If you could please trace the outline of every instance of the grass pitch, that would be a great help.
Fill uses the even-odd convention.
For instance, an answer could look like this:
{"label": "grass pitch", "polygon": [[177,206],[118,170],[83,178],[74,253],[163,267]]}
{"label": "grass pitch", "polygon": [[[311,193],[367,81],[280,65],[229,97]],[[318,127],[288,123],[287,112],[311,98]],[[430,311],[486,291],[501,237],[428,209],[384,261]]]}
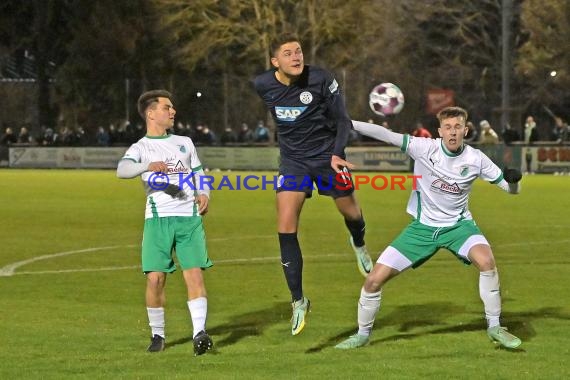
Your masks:
{"label": "grass pitch", "polygon": [[[338,351],[332,346],[356,331],[356,305],[363,280],[356,267],[343,222],[330,199],[316,195],[306,203],[301,219],[300,238],[305,260],[304,287],[313,307],[302,335],[291,337],[289,296],[279,262],[273,191],[213,191],[210,212],[205,219],[210,256],[216,265],[205,273],[209,297],[208,332],[213,336],[216,350],[200,357],[193,357],[190,325],[182,277],[178,271],[167,280],[167,350],[160,354],[145,353],[150,334],[144,304],[144,278],[139,269],[139,248],[143,222],[144,196],[140,180],[118,180],[113,171],[47,170],[0,170],[1,187],[0,275],[0,379],[26,378],[198,378],[205,379],[248,378],[389,379],[412,378],[562,379],[570,377],[567,363],[570,308],[568,301],[570,258],[569,242],[570,177],[526,176],[521,194],[515,197],[479,180],[471,198],[471,212],[493,246],[501,277],[504,324],[524,342],[519,350],[498,349],[487,339],[475,268],[463,265],[443,250],[421,268],[405,273],[386,286],[370,345],[354,351]],[[410,220],[404,209],[410,191],[377,191],[365,186],[357,192],[367,223],[367,243],[375,257]]]}

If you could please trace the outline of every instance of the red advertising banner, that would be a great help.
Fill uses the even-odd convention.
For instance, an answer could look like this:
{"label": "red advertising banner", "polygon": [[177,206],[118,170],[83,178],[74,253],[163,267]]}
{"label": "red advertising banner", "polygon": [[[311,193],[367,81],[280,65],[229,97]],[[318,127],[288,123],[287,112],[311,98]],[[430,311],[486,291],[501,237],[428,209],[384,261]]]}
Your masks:
{"label": "red advertising banner", "polygon": [[454,98],[454,91],[445,89],[429,89],[426,94],[426,112],[429,114],[436,114],[442,109],[446,107],[455,105]]}

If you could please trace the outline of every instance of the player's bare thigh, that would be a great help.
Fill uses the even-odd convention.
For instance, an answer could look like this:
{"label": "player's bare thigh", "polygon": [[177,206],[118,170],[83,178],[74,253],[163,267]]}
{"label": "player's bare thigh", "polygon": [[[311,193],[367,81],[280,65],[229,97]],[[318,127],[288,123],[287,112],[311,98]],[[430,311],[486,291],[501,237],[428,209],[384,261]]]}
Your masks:
{"label": "player's bare thigh", "polygon": [[277,217],[278,221],[278,232],[283,233],[293,233],[297,231],[298,227],[299,216],[303,206],[306,196],[305,192],[285,191],[281,191],[276,194]]}

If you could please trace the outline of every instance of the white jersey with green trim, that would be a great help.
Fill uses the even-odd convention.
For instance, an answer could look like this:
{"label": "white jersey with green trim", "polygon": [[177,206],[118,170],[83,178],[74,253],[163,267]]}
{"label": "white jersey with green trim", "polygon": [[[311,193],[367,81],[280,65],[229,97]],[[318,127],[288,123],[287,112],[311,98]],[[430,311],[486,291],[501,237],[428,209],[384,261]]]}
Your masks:
{"label": "white jersey with green trim", "polygon": [[147,196],[145,218],[173,216],[198,216],[198,206],[195,201],[195,195],[200,194],[205,194],[209,196],[209,188],[202,189],[200,185],[203,174],[202,166],[193,143],[189,137],[174,135],[164,135],[166,136],[154,137],[146,136],[142,138],[127,150],[122,160],[131,160],[137,163],[165,162],[168,167],[168,173],[163,174],[146,171],[140,175]]}
{"label": "white jersey with green trim", "polygon": [[468,207],[469,196],[474,182],[478,177],[495,185],[503,180],[502,170],[490,160],[483,152],[466,144],[459,153],[454,153],[445,148],[441,138],[435,139],[404,135],[401,149],[415,160],[414,171],[416,178],[416,189],[411,192],[406,211],[423,224],[436,227],[445,227],[453,225],[462,219],[473,219]]}

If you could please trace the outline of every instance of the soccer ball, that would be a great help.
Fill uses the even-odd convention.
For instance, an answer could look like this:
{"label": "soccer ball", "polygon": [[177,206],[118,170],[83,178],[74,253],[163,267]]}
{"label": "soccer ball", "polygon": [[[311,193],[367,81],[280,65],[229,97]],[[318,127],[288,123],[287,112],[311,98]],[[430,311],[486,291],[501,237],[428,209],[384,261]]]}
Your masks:
{"label": "soccer ball", "polygon": [[399,87],[391,83],[381,83],[373,88],[369,95],[369,103],[370,107],[375,114],[382,116],[386,116],[399,113],[404,108],[404,96]]}

